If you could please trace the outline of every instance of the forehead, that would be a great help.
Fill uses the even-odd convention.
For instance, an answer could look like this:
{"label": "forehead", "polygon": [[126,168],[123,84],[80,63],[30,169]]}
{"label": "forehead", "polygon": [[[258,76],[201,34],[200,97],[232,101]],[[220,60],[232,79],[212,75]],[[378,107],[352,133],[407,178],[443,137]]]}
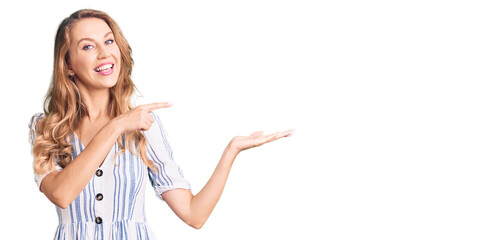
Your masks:
{"label": "forehead", "polygon": [[71,28],[70,33],[71,42],[76,42],[83,38],[89,38],[93,39],[100,40],[109,32],[111,32],[110,28],[104,20],[97,18],[84,18],[75,23],[73,27]]}

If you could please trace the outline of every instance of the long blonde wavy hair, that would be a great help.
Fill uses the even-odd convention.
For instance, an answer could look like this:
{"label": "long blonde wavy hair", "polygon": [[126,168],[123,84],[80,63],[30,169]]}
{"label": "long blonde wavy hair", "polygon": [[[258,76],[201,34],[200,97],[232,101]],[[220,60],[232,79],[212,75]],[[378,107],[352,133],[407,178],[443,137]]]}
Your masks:
{"label": "long blonde wavy hair", "polygon": [[[110,88],[110,100],[109,109],[112,119],[132,109],[131,97],[136,88],[132,81],[131,76],[133,61],[131,54],[132,50],[115,21],[104,12],[88,9],[84,9],[75,12],[61,22],[56,34],[54,50],[54,61],[52,81],[44,101],[44,109],[45,117],[40,120],[36,128],[36,136],[33,147],[34,163],[34,171],[39,174],[46,173],[54,169],[56,163],[63,168],[71,162],[74,149],[71,143],[72,135],[79,125],[82,118],[88,115],[88,110],[76,84],[68,75],[69,71],[68,65],[69,61],[70,32],[75,23],[84,18],[99,18],[106,22],[113,34],[121,55],[121,67],[116,85]],[[144,163],[152,169],[156,170],[152,160],[147,158],[147,142],[145,136],[139,131],[129,132],[118,138],[117,142],[121,149],[120,153],[125,152],[126,149],[137,156],[139,155]],[[125,146],[121,143],[124,139]]]}

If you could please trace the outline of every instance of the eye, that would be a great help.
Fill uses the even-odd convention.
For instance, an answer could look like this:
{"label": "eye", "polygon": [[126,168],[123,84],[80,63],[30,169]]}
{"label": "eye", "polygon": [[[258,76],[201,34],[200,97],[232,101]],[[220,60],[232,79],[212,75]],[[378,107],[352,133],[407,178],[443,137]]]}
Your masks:
{"label": "eye", "polygon": [[104,43],[108,45],[109,44],[111,44],[115,41],[111,39],[109,40],[108,40]]}
{"label": "eye", "polygon": [[92,45],[87,44],[83,46],[83,50],[88,50],[92,48]]}

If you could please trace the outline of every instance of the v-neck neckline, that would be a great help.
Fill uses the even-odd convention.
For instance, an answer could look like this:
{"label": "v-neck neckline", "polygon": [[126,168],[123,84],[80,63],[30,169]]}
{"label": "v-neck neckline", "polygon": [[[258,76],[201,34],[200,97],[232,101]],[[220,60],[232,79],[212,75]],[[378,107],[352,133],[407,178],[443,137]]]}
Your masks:
{"label": "v-neck neckline", "polygon": [[[74,138],[79,144],[80,145],[82,150],[84,150],[86,147],[82,142],[80,138],[76,132],[73,132]],[[111,147],[113,148],[117,142],[114,142],[114,145]]]}
{"label": "v-neck neckline", "polygon": [[[81,150],[80,152],[82,152],[86,147],[82,142],[77,134],[78,133],[73,132],[74,138],[80,146]],[[105,163],[109,157],[109,156],[116,146],[117,142],[114,142],[114,143],[111,148],[108,152],[107,156],[105,158],[99,167],[99,168],[103,168],[103,167]]]}
{"label": "v-neck neckline", "polygon": [[82,152],[85,148],[85,147],[80,138],[77,134],[76,132],[73,132],[75,140],[77,141],[82,150]]}

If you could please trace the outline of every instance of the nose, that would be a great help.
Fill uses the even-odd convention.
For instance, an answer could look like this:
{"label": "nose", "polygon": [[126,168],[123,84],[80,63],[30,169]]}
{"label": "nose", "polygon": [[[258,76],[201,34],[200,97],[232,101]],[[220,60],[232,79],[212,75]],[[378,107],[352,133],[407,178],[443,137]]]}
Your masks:
{"label": "nose", "polygon": [[105,59],[109,57],[110,55],[110,54],[107,48],[105,47],[107,46],[100,46],[99,48],[98,59]]}

